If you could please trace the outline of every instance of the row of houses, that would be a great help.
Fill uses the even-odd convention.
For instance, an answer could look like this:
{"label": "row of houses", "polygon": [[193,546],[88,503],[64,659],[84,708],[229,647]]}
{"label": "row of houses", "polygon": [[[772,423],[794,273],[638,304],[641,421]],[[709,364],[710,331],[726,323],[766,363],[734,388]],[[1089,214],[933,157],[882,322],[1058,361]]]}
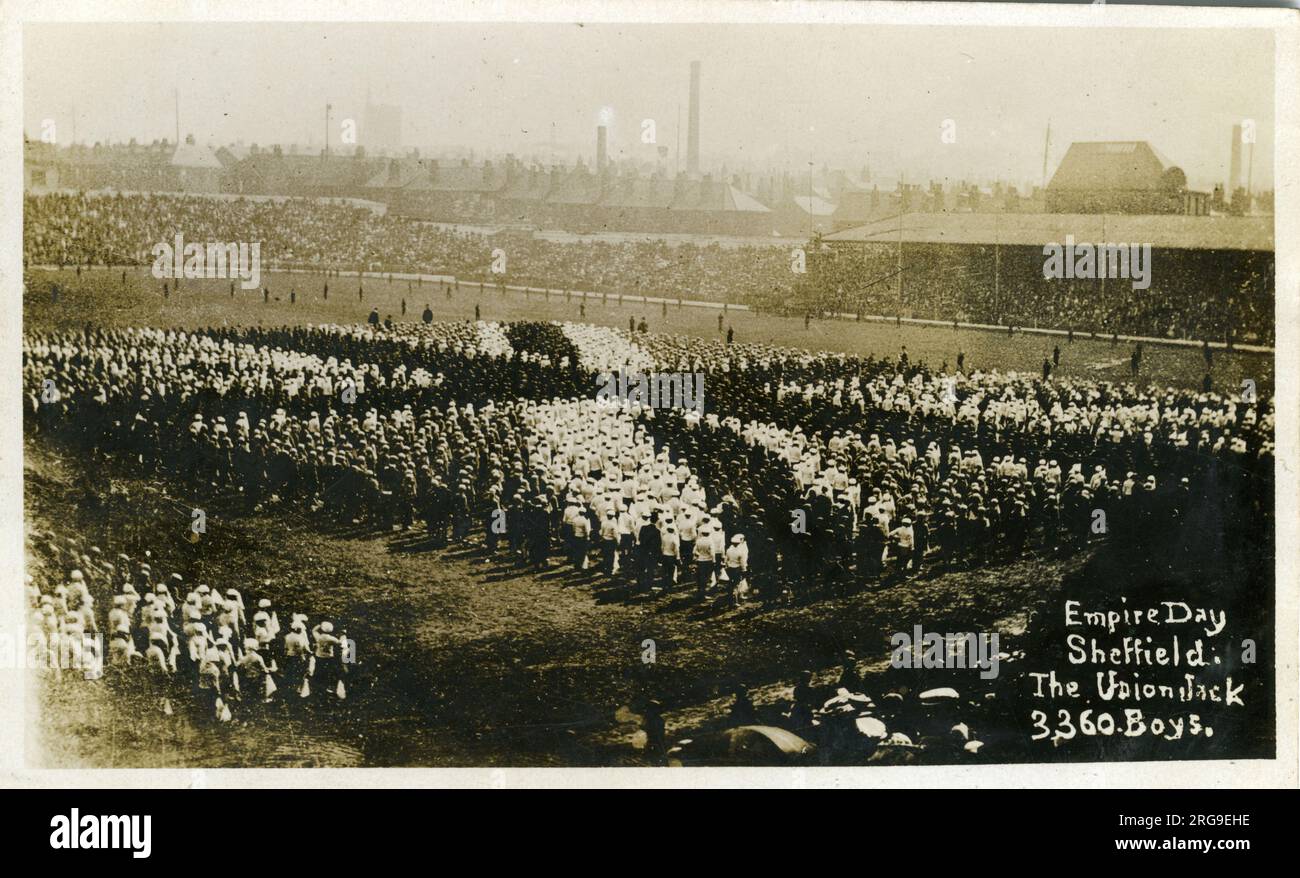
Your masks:
{"label": "row of houses", "polygon": [[771,210],[738,187],[738,179],[716,179],[707,174],[695,179],[683,173],[673,177],[616,172],[610,167],[596,173],[579,161],[574,167],[530,167],[510,158],[498,165],[490,161],[449,166],[425,160],[394,160],[367,183],[368,197],[386,202],[391,212],[438,221],[462,220],[468,212],[476,218],[506,224],[562,228],[576,231],[689,232],[734,235],[762,235],[771,233]]}
{"label": "row of houses", "polygon": [[79,145],[63,148],[40,141],[24,141],[24,185],[27,192],[41,192],[62,189],[92,190],[97,189],[192,192],[219,192],[227,166],[211,149],[197,144],[190,138],[178,145],[163,140],[145,144]]}
{"label": "row of houses", "polygon": [[1144,141],[1073,143],[1045,189],[1022,194],[1014,186],[899,182],[885,189],[862,174],[824,169],[805,183],[787,174],[756,179],[748,175],[688,176],[605,166],[592,170],[581,159],[571,166],[527,164],[511,156],[496,161],[444,160],[418,157],[370,157],[360,147],[349,154],[307,154],[275,147],[231,145],[215,149],[197,144],[192,137],[177,146],[166,141],[59,148],[38,141],[26,143],[25,183],[29,192],[56,189],[116,189],[364,199],[385,204],[390,212],[446,223],[484,223],[588,232],[605,231],[801,237],[839,232],[906,214],[1089,214],[1206,216],[1213,212],[1250,213],[1251,199],[1243,192],[1225,196],[1221,186],[1211,193],[1189,191],[1184,173]]}
{"label": "row of houses", "polygon": [[723,179],[619,173],[610,166],[597,173],[580,161],[571,167],[527,165],[511,157],[499,162],[442,161],[414,156],[402,158],[367,157],[362,149],[348,155],[313,155],[285,153],[281,148],[225,147],[215,150],[195,144],[191,138],[177,148],[166,143],[58,149],[49,144],[27,143],[24,181],[29,192],[59,189],[115,189],[365,199],[386,204],[390,212],[438,222],[485,222],[562,228],[577,231],[674,232],[737,235],[770,235],[773,231],[771,209],[738,188],[739,178]]}

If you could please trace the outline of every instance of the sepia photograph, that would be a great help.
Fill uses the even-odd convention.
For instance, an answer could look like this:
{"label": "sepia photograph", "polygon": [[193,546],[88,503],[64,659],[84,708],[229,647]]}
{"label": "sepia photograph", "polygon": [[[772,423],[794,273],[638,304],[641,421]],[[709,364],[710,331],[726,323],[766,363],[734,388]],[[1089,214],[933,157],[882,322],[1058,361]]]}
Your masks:
{"label": "sepia photograph", "polygon": [[[853,784],[872,784],[872,770],[1265,763],[1294,752],[1295,583],[1276,493],[1279,401],[1293,422],[1296,393],[1279,361],[1282,243],[1297,226],[1283,226],[1281,128],[1294,132],[1295,19],[1257,11],[1066,9],[955,4],[923,21],[913,4],[702,4],[705,11],[592,3],[573,13],[433,4],[408,20],[360,7],[292,20],[224,12],[32,17],[15,29],[22,54],[4,153],[23,176],[2,208],[21,260],[4,271],[12,405],[3,448],[14,513],[2,526],[16,557],[3,631],[6,684],[25,704],[8,746],[23,769],[320,769],[852,769]],[[1295,784],[1295,766],[1256,781]]]}

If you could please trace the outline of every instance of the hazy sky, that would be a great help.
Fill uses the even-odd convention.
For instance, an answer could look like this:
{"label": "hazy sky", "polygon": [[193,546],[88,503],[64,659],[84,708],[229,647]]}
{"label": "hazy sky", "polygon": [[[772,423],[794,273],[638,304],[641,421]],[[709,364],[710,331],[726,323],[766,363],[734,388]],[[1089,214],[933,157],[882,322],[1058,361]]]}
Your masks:
{"label": "hazy sky", "polygon": [[[171,138],[174,130],[173,89],[179,89],[182,136],[192,132],[200,142],[322,143],[325,104],[334,104],[332,143],[346,118],[361,123],[367,88],[376,101],[403,106],[405,144],[546,155],[553,135],[565,155],[594,154],[594,125],[609,120],[611,153],[652,161],[656,147],[640,143],[642,119],[654,119],[658,145],[667,146],[672,170],[681,110],[683,166],[690,60],[703,64],[701,149],[706,166],[808,168],[808,162],[858,168],[869,162],[875,177],[992,178],[1037,183],[1041,175],[1045,129],[1050,119],[1053,143],[1048,174],[1072,140],[1146,140],[1186,171],[1193,186],[1205,188],[1226,178],[1232,124],[1248,117],[1256,122],[1255,186],[1267,186],[1272,174],[1274,41],[1264,30],[1036,29],[786,25],[571,25],[269,24],[28,25],[25,35],[25,129],[34,137],[45,119],[55,119],[60,140],[71,140],[74,106],[78,141]],[[955,122],[956,143],[941,142],[944,120]]]}

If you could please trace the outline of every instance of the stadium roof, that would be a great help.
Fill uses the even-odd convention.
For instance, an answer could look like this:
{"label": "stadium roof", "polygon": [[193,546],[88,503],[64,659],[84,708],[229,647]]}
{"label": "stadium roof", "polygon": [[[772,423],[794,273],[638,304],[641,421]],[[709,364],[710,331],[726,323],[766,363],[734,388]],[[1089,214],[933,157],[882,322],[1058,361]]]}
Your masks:
{"label": "stadium roof", "polygon": [[[1178,215],[1061,214],[1047,213],[908,213],[902,218],[902,240],[908,243],[991,244],[1033,246],[1065,242],[1067,234],[1080,243],[1149,243],[1155,248],[1178,249],[1274,250],[1273,217],[1202,217]],[[897,215],[824,236],[828,243],[898,242],[900,235],[900,221]]]}
{"label": "stadium roof", "polygon": [[1048,189],[1107,190],[1155,189],[1159,186],[1163,173],[1171,165],[1145,141],[1073,142],[1048,184]]}

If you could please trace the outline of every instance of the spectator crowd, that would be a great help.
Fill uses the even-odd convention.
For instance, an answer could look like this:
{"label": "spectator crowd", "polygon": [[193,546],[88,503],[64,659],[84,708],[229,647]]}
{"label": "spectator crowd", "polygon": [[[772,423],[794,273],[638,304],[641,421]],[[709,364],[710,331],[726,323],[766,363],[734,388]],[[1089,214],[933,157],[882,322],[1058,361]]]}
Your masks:
{"label": "spectator crowd", "polygon": [[151,265],[153,246],[182,234],[187,242],[258,242],[264,268],[449,275],[470,282],[504,283],[610,295],[722,301],[785,314],[838,314],[894,316],[1149,337],[1271,344],[1274,337],[1271,253],[1230,254],[1217,251],[1159,251],[1154,255],[1150,288],[1134,289],[1129,281],[1044,279],[1041,249],[909,245],[903,260],[892,245],[826,249],[814,242],[802,260],[787,245],[706,243],[572,237],[557,239],[516,231],[484,232],[430,223],[336,200],[230,198],[156,194],[97,195],[53,193],[25,198],[24,259],[28,265]]}
{"label": "spectator crowd", "polygon": [[790,288],[789,253],[782,247],[705,245],[659,241],[553,240],[515,232],[489,234],[379,213],[355,204],[304,199],[220,199],[181,195],[141,194],[90,195],[59,193],[25,197],[24,260],[31,265],[152,265],[152,247],[182,234],[186,242],[258,242],[264,269],[282,268],[450,275],[463,280],[497,282],[609,294],[745,302],[754,288]]}

